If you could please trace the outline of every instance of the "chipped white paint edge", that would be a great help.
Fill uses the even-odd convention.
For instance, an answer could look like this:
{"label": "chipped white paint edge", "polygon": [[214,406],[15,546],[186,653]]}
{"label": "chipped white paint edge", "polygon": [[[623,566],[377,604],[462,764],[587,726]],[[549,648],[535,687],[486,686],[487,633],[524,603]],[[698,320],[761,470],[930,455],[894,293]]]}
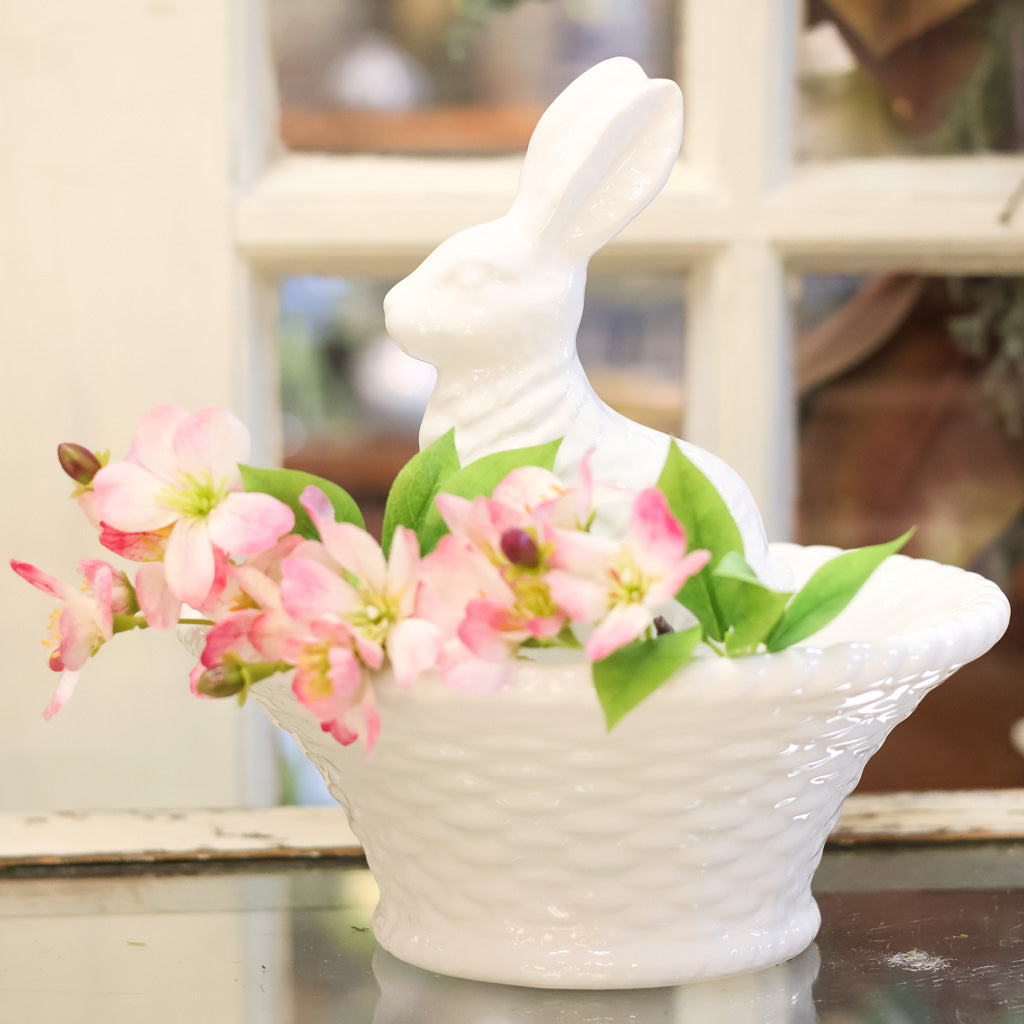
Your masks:
{"label": "chipped white paint edge", "polygon": [[847,800],[832,838],[832,842],[851,842],[871,840],[950,840],[1024,838],[1024,789],[983,791],[915,792],[875,795],[854,795]]}
{"label": "chipped white paint edge", "polygon": [[277,807],[264,809],[242,810],[29,813],[0,815],[0,867],[21,864],[134,862],[188,859],[230,859],[281,858],[361,855],[361,846],[349,826],[342,809],[331,807]]}
{"label": "chipped white paint edge", "polygon": [[[115,863],[190,860],[286,859],[360,855],[362,849],[339,807],[278,807],[248,810],[121,812],[9,813],[0,815],[0,867],[65,863]],[[1024,789],[1008,790],[855,795],[849,798],[830,841],[837,844],[870,841],[943,841],[1024,838]]]}

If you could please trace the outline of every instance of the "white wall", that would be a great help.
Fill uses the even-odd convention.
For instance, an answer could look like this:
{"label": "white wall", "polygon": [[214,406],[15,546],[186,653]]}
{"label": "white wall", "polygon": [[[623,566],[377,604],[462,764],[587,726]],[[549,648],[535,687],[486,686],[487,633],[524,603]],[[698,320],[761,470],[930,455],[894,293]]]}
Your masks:
{"label": "white wall", "polygon": [[[55,446],[66,439],[124,454],[136,415],[163,401],[194,409],[211,403],[231,405],[245,418],[249,382],[233,369],[249,365],[235,304],[240,278],[231,240],[230,3],[226,0],[98,0],[80,4],[57,0],[5,0],[0,6],[0,335],[4,367],[0,422],[3,481],[0,528],[4,558],[19,557],[69,578],[79,558],[103,553],[67,498],[70,488],[55,459]],[[46,668],[42,639],[52,602],[4,569],[0,576],[3,688],[0,700],[0,803],[1,810],[234,805],[246,798],[242,776],[243,718],[231,702],[198,701],[187,692],[188,658],[169,635],[121,636],[87,667],[75,698],[47,725],[40,714],[58,677]]]}

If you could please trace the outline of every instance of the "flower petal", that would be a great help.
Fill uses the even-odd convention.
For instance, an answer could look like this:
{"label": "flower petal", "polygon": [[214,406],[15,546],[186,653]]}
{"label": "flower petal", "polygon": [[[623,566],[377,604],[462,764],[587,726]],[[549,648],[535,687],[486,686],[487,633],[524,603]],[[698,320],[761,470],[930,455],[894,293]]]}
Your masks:
{"label": "flower petal", "polygon": [[254,621],[249,632],[249,640],[261,659],[269,661],[281,660],[291,662],[295,653],[301,646],[297,624],[283,612],[271,611],[260,614]]}
{"label": "flower petal", "polygon": [[457,690],[474,693],[491,693],[503,688],[511,681],[513,663],[511,659],[500,661],[488,661],[475,657],[458,639],[445,642],[439,660],[439,672],[445,684]]}
{"label": "flower petal", "polygon": [[249,632],[253,623],[262,614],[256,609],[246,609],[235,613],[221,620],[209,631],[201,657],[201,662],[207,669],[220,665],[228,652],[233,651],[244,661],[257,661],[258,655],[248,640]]}
{"label": "flower petal", "polygon": [[177,624],[181,610],[181,601],[171,590],[167,584],[165,566],[159,562],[147,562],[140,567],[136,574],[135,585],[139,606],[149,627],[160,630],[173,628]]}
{"label": "flower petal", "polygon": [[353,630],[353,642],[360,660],[368,667],[372,669],[378,669],[382,666],[384,658],[384,650],[380,644],[368,638],[358,631]]}
{"label": "flower petal", "polygon": [[617,605],[597,627],[588,639],[584,647],[585,655],[592,661],[600,661],[614,651],[635,639],[645,630],[652,620],[652,613],[640,603]]}
{"label": "flower petal", "polygon": [[339,565],[353,574],[364,585],[375,592],[382,593],[386,591],[388,576],[387,565],[381,547],[371,535],[354,524],[323,521],[321,525],[321,537],[325,547]]}
{"label": "flower petal", "polygon": [[321,722],[321,729],[330,735],[343,746],[348,746],[354,743],[358,740],[358,732],[352,729],[341,719],[334,719]]}
{"label": "flower petal", "polygon": [[131,561],[144,562],[159,561],[163,556],[169,531],[167,527],[158,531],[136,532],[126,532],[114,529],[104,522],[100,527],[100,543],[109,550]]}
{"label": "flower petal", "polygon": [[406,618],[395,625],[390,631],[387,642],[387,651],[396,680],[401,687],[409,687],[421,673],[435,666],[440,652],[441,634],[437,626],[425,620],[416,618]]}
{"label": "flower petal", "polygon": [[602,618],[608,610],[609,599],[607,587],[597,580],[590,579],[561,570],[550,570],[545,577],[551,597],[557,607],[563,610],[574,623],[592,623]]}
{"label": "flower petal", "polygon": [[259,493],[234,492],[230,494],[211,511],[207,517],[211,540],[222,550],[232,554],[247,555],[259,553],[270,547],[282,536],[290,532],[294,525],[294,513],[287,505],[270,495]]}
{"label": "flower petal", "polygon": [[510,605],[515,597],[498,570],[471,544],[463,538],[449,534],[442,538],[436,549],[421,561],[419,570],[420,586],[417,593],[415,614],[437,624],[446,636],[452,636],[457,629],[469,601],[476,599],[489,599]]}
{"label": "flower petal", "polygon": [[174,435],[178,425],[188,417],[187,411],[177,406],[168,404],[159,406],[143,414],[138,420],[127,458],[131,462],[139,465],[167,483],[172,479],[177,468],[177,461],[173,446]]}
{"label": "flower petal", "polygon": [[114,577],[115,569],[103,560],[87,559],[79,563],[79,570],[87,581],[93,593],[92,612],[95,622],[103,639],[108,640],[113,634],[113,619]]}
{"label": "flower petal", "polygon": [[358,598],[353,587],[327,567],[306,558],[290,558],[282,564],[281,601],[287,613],[297,619],[314,619],[324,616],[339,617],[345,613]]}
{"label": "flower petal", "polygon": [[410,615],[414,609],[418,582],[418,570],[420,562],[420,551],[419,542],[415,532],[399,525],[394,533],[388,559],[387,572],[387,593],[399,597],[399,607],[403,616]]}
{"label": "flower petal", "polygon": [[167,583],[176,596],[189,605],[199,607],[207,598],[213,586],[216,576],[215,555],[205,520],[181,519],[175,525],[168,540],[164,563]]}
{"label": "flower petal", "polygon": [[13,570],[20,576],[39,590],[61,601],[67,600],[70,596],[76,592],[69,584],[29,563],[12,559],[10,563]]}
{"label": "flower petal", "polygon": [[511,658],[513,644],[524,637],[522,631],[509,630],[509,607],[481,599],[468,602],[463,619],[458,629],[458,637],[472,654],[487,661],[498,661]]}
{"label": "flower petal", "polygon": [[80,674],[78,670],[65,670],[62,674],[54,693],[43,712],[44,719],[48,721],[63,707],[72,694],[77,684]]}
{"label": "flower petal", "polygon": [[682,527],[672,514],[664,494],[655,486],[643,490],[637,496],[630,516],[630,537],[640,567],[661,574],[666,566],[673,565],[682,559],[686,550],[686,535]]}
{"label": "flower petal", "polygon": [[105,466],[96,475],[93,482],[95,496],[95,510],[102,521],[117,530],[130,533],[158,530],[177,520],[178,512],[162,504],[157,495],[167,484],[147,469],[132,462],[122,461]]}
{"label": "flower petal", "polygon": [[314,485],[309,485],[303,491],[299,499],[300,504],[307,513],[319,533],[321,533],[321,523],[328,522],[332,523],[336,521],[335,511],[330,501],[322,490]]}
{"label": "flower petal", "polygon": [[366,729],[366,736],[365,740],[366,748],[366,757],[369,757],[378,738],[380,733],[380,716],[371,699],[363,702],[362,708]]}
{"label": "flower petal", "polygon": [[176,427],[173,437],[173,447],[178,469],[186,472],[199,474],[210,473],[215,480],[227,479],[233,486],[241,480],[238,465],[249,457],[250,437],[248,429],[233,413],[222,407],[207,407],[183,419]]}
{"label": "flower petal", "polygon": [[80,669],[92,655],[104,639],[96,619],[96,603],[83,595],[79,594],[70,598],[64,605],[59,620],[59,651],[62,667],[73,671]]}
{"label": "flower petal", "polygon": [[700,549],[688,553],[685,557],[675,563],[670,563],[664,567],[664,577],[652,584],[645,599],[647,606],[652,607],[674,598],[688,579],[703,569],[710,559],[711,551]]}
{"label": "flower petal", "polygon": [[514,468],[506,476],[493,490],[493,500],[528,514],[540,507],[558,499],[565,493],[566,488],[561,479],[552,472],[541,467],[528,465]]}

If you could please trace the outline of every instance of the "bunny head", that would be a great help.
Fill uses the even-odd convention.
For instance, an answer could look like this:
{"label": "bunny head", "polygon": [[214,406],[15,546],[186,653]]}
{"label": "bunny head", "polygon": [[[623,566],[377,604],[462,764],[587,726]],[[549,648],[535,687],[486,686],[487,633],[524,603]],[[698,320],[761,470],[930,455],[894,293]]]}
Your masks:
{"label": "bunny head", "polygon": [[434,364],[440,373],[469,373],[519,365],[543,355],[573,358],[589,257],[640,212],[663,186],[678,153],[682,128],[682,97],[674,81],[648,79],[640,66],[627,58],[613,58],[595,66],[572,83],[550,106],[537,125],[526,153],[516,199],[505,217],[466,229],[443,243],[410,275],[391,290],[383,303],[390,336],[409,354]]}
{"label": "bunny head", "polygon": [[392,288],[383,302],[388,333],[408,355],[435,364],[440,369],[499,367],[507,362],[510,353],[517,353],[520,361],[538,357],[555,339],[574,336],[582,310],[584,280],[557,250],[541,248],[507,217],[466,229],[445,241],[412,274]]}

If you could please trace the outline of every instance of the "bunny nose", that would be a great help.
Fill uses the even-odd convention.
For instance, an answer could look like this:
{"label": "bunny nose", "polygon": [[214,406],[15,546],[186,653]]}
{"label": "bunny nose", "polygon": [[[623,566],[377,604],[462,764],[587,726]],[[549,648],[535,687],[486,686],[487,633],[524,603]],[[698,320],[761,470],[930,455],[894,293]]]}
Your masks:
{"label": "bunny nose", "polygon": [[386,328],[393,338],[399,326],[400,317],[398,312],[401,308],[400,293],[401,281],[388,291],[383,300],[383,310]]}

